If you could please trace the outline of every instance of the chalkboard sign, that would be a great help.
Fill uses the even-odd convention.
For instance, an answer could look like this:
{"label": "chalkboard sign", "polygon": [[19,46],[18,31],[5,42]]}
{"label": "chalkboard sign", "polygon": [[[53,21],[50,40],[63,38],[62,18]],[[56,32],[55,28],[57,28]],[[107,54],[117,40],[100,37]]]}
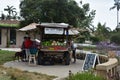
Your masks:
{"label": "chalkboard sign", "polygon": [[95,54],[86,54],[86,56],[83,66],[83,70],[90,70],[88,69],[94,68],[96,60],[97,55]]}

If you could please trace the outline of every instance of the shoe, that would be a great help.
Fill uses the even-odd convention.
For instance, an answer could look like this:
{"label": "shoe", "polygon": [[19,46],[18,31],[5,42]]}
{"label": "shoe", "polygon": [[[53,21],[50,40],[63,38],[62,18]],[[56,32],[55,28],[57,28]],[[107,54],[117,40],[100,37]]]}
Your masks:
{"label": "shoe", "polygon": [[76,61],[72,62],[75,63],[76,63]]}
{"label": "shoe", "polygon": [[76,59],[75,59],[73,63],[76,63]]}
{"label": "shoe", "polygon": [[22,60],[22,62],[25,62],[25,60]]}

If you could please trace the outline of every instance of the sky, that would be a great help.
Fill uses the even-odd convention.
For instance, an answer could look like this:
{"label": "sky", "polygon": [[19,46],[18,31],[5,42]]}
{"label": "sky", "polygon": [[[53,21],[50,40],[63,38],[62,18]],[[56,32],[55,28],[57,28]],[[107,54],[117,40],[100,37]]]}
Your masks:
{"label": "sky", "polygon": [[[113,31],[116,27],[117,23],[117,12],[116,8],[112,10],[108,10],[113,6],[114,6],[114,0],[82,0],[83,2],[83,4],[88,3],[90,4],[90,10],[96,10],[95,20],[94,18],[93,23],[94,24],[92,25],[97,26],[98,22],[99,22],[103,25],[105,23],[106,23],[106,27],[110,27]],[[7,5],[12,6],[14,6],[15,7],[17,12],[19,13],[20,12],[19,8],[20,0],[3,0],[5,1],[1,0],[0,1],[0,15],[4,10],[4,8],[7,8]],[[79,3],[81,0],[74,0]],[[7,14],[6,12],[5,14]]]}

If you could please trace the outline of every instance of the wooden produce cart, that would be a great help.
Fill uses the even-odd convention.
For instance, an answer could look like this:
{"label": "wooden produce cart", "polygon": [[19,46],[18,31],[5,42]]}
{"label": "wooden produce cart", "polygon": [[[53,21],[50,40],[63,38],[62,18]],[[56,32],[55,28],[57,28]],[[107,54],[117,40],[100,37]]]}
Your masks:
{"label": "wooden produce cart", "polygon": [[37,25],[38,30],[39,28],[40,34],[40,38],[41,44],[40,42],[41,47],[39,52],[38,53],[38,63],[39,65],[48,63],[50,64],[54,64],[58,62],[60,62],[66,65],[69,65],[70,63],[70,52],[69,54],[70,47],[68,43],[69,43],[69,33],[68,31],[70,27],[68,24],[62,23],[42,23],[39,25]]}

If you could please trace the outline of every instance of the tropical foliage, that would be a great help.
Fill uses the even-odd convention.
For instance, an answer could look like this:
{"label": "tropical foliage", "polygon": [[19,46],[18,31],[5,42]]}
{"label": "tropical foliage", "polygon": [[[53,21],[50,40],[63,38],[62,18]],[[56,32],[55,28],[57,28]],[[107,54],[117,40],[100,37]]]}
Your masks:
{"label": "tropical foliage", "polygon": [[20,10],[21,14],[21,15],[24,19],[25,20],[22,24],[24,25],[34,22],[38,23],[43,22],[55,22],[62,23],[60,22],[69,23],[71,25],[73,25],[75,27],[89,27],[91,23],[92,25],[92,21],[94,18],[95,14],[95,10],[91,11],[90,12],[89,4],[82,4],[82,3],[81,1],[80,6],[73,0],[22,0],[20,5],[21,11]]}
{"label": "tropical foliage", "polygon": [[12,6],[8,6],[7,4],[7,8],[3,8],[5,9],[3,10],[8,12],[8,14],[6,18],[9,19],[15,18],[17,14],[16,10],[17,9]]}
{"label": "tropical foliage", "polygon": [[119,45],[120,45],[120,32],[116,32],[112,33],[111,39],[110,37],[111,42],[113,42]]}
{"label": "tropical foliage", "polygon": [[[106,24],[103,24],[103,25],[100,23],[98,23],[97,27],[94,33],[96,37],[98,37],[100,41],[106,41],[110,39],[110,35],[111,29],[108,27],[106,27]],[[107,35],[107,36],[106,37],[106,35]]]}

